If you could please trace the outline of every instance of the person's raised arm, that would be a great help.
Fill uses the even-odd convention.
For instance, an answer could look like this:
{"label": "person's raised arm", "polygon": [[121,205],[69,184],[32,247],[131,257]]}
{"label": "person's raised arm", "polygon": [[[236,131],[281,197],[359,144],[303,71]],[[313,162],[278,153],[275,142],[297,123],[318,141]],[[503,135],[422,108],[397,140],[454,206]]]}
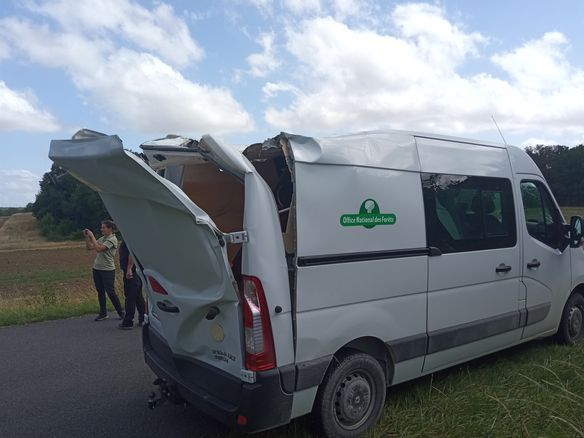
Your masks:
{"label": "person's raised arm", "polygon": [[108,251],[109,247],[100,243],[98,243],[92,231],[88,229],[85,229],[84,232],[86,239],[88,239],[91,246],[96,252],[103,252]]}
{"label": "person's raised arm", "polygon": [[92,244],[87,232],[89,230],[85,229],[84,228],[83,232],[85,240],[85,245],[87,250],[89,251],[94,249],[93,244]]}

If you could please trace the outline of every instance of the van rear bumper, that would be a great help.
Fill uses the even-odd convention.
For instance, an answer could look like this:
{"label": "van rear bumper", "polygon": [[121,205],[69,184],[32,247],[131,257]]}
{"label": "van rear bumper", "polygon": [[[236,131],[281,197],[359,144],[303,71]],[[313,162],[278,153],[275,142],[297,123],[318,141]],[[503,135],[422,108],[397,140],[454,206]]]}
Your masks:
{"label": "van rear bumper", "polygon": [[[282,386],[281,373],[279,369],[270,370],[256,373],[256,383],[251,384],[245,383],[235,377],[205,363],[189,358],[180,357],[173,354],[164,340],[146,324],[143,329],[143,346],[145,361],[157,376],[166,380],[168,384],[175,386],[179,394],[196,408],[219,421],[242,432],[256,432],[286,424],[290,421],[293,397],[291,393],[285,392]],[[236,421],[240,415],[246,418],[246,424]]]}

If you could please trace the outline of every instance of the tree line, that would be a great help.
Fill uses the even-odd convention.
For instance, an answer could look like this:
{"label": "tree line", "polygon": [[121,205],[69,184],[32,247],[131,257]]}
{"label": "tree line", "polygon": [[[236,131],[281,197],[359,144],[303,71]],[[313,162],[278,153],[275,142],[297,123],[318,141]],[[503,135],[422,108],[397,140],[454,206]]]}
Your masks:
{"label": "tree line", "polygon": [[526,151],[538,166],[549,185],[560,206],[584,206],[584,145],[580,145],[575,147],[570,147],[558,145],[554,146],[539,146],[525,148]]}
{"label": "tree line", "polygon": [[40,190],[32,207],[33,215],[37,218],[42,235],[53,241],[83,239],[82,229],[89,228],[95,232],[99,231],[100,221],[110,216],[97,192],[81,183],[60,167],[53,164],[50,171],[44,174],[40,183]]}
{"label": "tree line", "polygon": [[[81,230],[88,227],[98,233],[100,221],[109,215],[98,194],[90,188],[79,182],[64,170],[54,164],[49,172],[45,173],[40,184],[40,190],[34,203],[28,207],[38,219],[42,234],[51,240],[71,240],[83,238]],[[527,152],[542,172],[556,198],[561,206],[584,206],[584,144],[572,148],[560,145],[552,146],[539,146],[525,148]]]}

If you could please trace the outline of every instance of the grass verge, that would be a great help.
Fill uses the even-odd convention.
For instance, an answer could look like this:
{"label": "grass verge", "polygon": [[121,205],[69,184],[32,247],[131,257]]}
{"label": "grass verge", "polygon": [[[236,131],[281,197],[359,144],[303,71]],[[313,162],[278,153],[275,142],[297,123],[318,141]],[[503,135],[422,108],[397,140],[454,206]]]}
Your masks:
{"label": "grass verge", "polygon": [[27,307],[0,309],[0,326],[20,324],[24,324],[41,321],[60,319],[87,314],[93,313],[97,314],[98,305],[96,299],[78,302],[58,302],[36,307]]}
{"label": "grass verge", "polygon": [[[584,402],[584,346],[570,347],[556,345],[551,339],[531,342],[399,385],[388,389],[384,412],[377,427],[365,436],[371,438],[406,437],[584,437],[584,415],[581,410]],[[303,417],[285,426],[257,435],[263,438],[286,438],[315,437],[309,417]]]}

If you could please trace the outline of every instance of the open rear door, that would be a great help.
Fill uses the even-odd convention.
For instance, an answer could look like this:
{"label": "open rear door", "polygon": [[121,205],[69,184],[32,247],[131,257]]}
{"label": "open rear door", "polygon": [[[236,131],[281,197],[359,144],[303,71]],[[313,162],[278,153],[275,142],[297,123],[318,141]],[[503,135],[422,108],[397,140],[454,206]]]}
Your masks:
{"label": "open rear door", "polygon": [[[55,140],[51,142],[50,158],[78,179],[98,191],[132,251],[137,257],[147,280],[150,300],[153,305],[151,312],[152,325],[168,343],[174,355],[195,359],[211,364],[239,377],[243,361],[241,314],[237,288],[227,256],[226,246],[230,236],[219,231],[209,216],[195,204],[174,184],[158,175],[138,157],[124,150],[121,140],[116,136],[108,136],[91,133],[72,140]],[[225,156],[216,156],[222,167],[243,179],[249,163],[227,152]],[[192,150],[193,154],[201,153],[213,160],[216,152]]]}

